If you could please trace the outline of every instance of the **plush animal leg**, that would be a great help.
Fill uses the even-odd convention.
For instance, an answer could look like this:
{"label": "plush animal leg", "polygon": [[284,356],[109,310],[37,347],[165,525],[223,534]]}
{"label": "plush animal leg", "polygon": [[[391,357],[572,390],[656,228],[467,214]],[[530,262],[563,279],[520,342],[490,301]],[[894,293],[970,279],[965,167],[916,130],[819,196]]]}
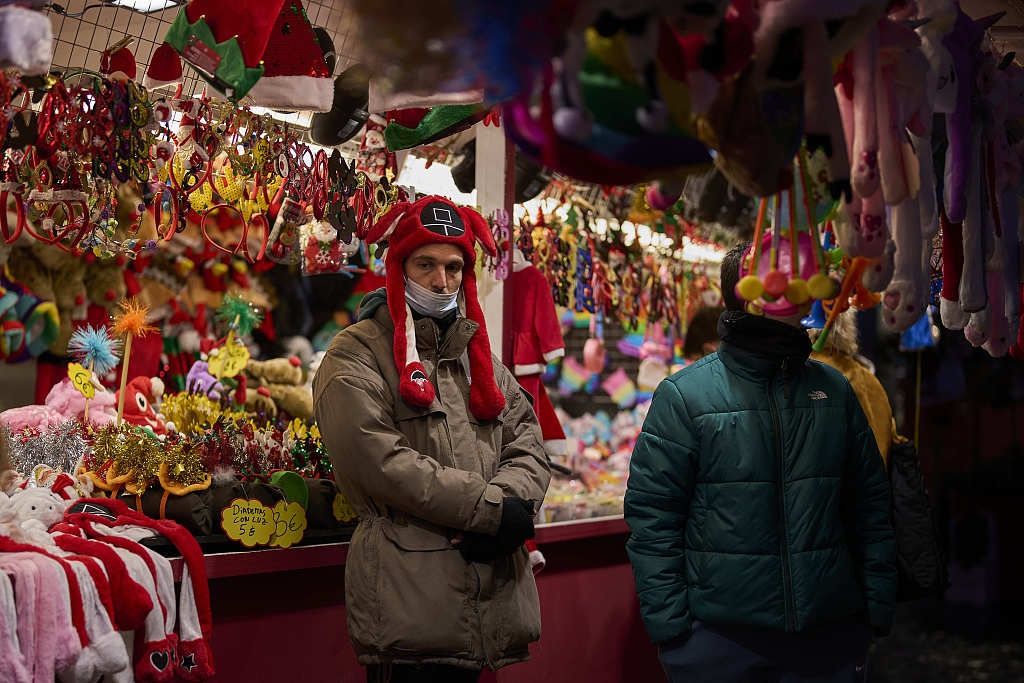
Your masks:
{"label": "plush animal leg", "polygon": [[986,254],[985,241],[985,229],[986,221],[982,191],[984,180],[981,171],[980,136],[980,126],[972,132],[971,154],[969,160],[970,170],[968,177],[972,179],[967,189],[967,202],[963,225],[963,256],[964,262],[959,294],[960,306],[966,313],[975,313],[984,309],[987,301],[985,269]]}
{"label": "plush animal leg", "polygon": [[989,313],[988,307],[976,312],[970,314],[969,321],[963,330],[965,337],[970,344],[975,347],[980,347],[988,341],[988,337],[990,324]]}
{"label": "plush animal leg", "polygon": [[880,183],[878,164],[879,143],[876,110],[876,96],[878,65],[879,38],[877,28],[872,28],[852,53],[852,67],[854,83],[853,102],[854,124],[851,177],[854,191],[864,198],[872,196],[879,189]]}
{"label": "plush animal leg", "polygon": [[940,296],[940,316],[944,327],[953,330],[962,330],[969,320],[969,314],[965,314],[960,305],[959,296],[961,277],[963,266],[963,236],[962,223],[954,223],[949,220],[944,210],[940,209],[940,220],[942,232],[943,255],[943,284]]}
{"label": "plush animal leg", "polygon": [[813,22],[804,26],[805,122],[806,139],[810,151],[821,148],[828,159],[829,190],[834,201],[842,198],[847,202],[852,200],[852,189],[850,181],[850,164],[837,94],[832,84],[833,77],[830,61],[821,57],[828,52],[827,37],[824,24]]}
{"label": "plush animal leg", "polygon": [[931,140],[932,127],[929,120],[925,126],[924,134],[920,137],[911,134],[911,140],[915,150],[920,181],[918,193],[922,226],[922,236],[926,238],[933,238],[939,231],[938,207]]}
{"label": "plush animal leg", "polygon": [[924,312],[927,288],[927,283],[922,281],[922,241],[920,224],[919,207],[917,200],[908,200],[891,209],[893,240],[896,245],[895,270],[892,281],[886,289],[882,299],[883,309],[883,319],[889,328],[901,332],[907,329],[919,320]]}
{"label": "plush animal leg", "polygon": [[863,247],[863,256],[870,258],[879,258],[884,251],[889,235],[889,231],[886,219],[886,209],[882,193],[879,189],[872,195],[864,199],[861,209],[860,222],[860,231]]}
{"label": "plush animal leg", "polygon": [[878,167],[885,203],[890,206],[895,206],[907,199],[909,193],[904,164],[902,142],[903,133],[891,75],[887,70],[882,70],[876,78],[875,96],[878,142]]}
{"label": "plush animal leg", "polygon": [[869,291],[876,292],[884,291],[893,278],[895,267],[895,259],[896,245],[890,238],[886,244],[882,255],[865,269],[862,279],[862,283]]}

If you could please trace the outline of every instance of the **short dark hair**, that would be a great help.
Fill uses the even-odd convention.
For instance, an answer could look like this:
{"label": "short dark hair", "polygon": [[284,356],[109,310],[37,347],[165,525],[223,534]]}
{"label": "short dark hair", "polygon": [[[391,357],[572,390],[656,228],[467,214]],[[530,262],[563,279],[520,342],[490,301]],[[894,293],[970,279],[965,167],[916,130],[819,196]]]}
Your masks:
{"label": "short dark hair", "polygon": [[736,286],[740,279],[740,266],[744,255],[751,245],[749,241],[735,246],[726,254],[721,263],[720,280],[723,298],[727,311],[745,311],[745,302],[735,292]]}
{"label": "short dark hair", "polygon": [[719,318],[723,310],[719,305],[713,307],[703,307],[697,311],[688,323],[684,340],[683,351],[685,357],[699,357],[704,355],[704,344],[720,341],[717,329]]}

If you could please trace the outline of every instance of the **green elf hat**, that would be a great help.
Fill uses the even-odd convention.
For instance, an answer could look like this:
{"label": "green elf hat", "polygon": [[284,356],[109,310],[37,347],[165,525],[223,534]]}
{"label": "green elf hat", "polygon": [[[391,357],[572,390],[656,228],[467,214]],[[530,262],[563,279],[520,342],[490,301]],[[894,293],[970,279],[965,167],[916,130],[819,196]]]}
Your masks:
{"label": "green elf hat", "polygon": [[452,104],[435,106],[429,109],[405,109],[391,112],[387,115],[389,122],[384,133],[387,149],[392,152],[428,144],[456,134],[469,128],[486,117],[491,109],[483,104]]}
{"label": "green elf hat", "polygon": [[[263,55],[286,0],[247,0],[243,10],[235,0],[192,0],[180,12],[164,38],[165,43],[185,61],[195,68],[209,83],[235,102],[244,97],[264,74]],[[149,83],[167,82],[175,69],[167,61],[169,50],[161,47],[161,60],[154,59],[147,74]]]}

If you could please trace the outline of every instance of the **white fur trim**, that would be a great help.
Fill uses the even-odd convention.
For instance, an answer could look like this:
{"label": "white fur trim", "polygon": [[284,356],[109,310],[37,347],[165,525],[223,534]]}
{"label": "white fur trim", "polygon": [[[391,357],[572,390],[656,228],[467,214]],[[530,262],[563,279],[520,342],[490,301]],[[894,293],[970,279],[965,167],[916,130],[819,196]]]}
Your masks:
{"label": "white fur trim", "polygon": [[186,563],[183,563],[180,594],[178,609],[178,633],[180,641],[189,642],[199,640],[203,638],[199,620],[198,611],[196,607],[194,589]]}
{"label": "white fur trim", "polygon": [[529,558],[531,570],[536,574],[543,570],[546,565],[546,558],[540,550],[534,550],[529,553]]}
{"label": "white fur trim", "polygon": [[268,108],[284,108],[296,110],[323,112],[330,111],[333,104],[333,80],[329,78],[322,78],[300,75],[290,75],[286,76],[263,76],[247,94],[247,98],[251,98],[255,105]]}
{"label": "white fur trim", "polygon": [[[416,345],[415,322],[410,306],[406,304],[405,332],[407,347],[405,362],[406,367],[411,363],[420,362],[420,359]],[[405,369],[402,367],[397,369],[400,373]]]}
{"label": "white fur trim", "polygon": [[543,356],[544,360],[548,363],[550,363],[557,359],[561,358],[565,356],[565,351],[564,347],[547,352]]}
{"label": "white fur trim", "polygon": [[545,366],[541,364],[528,364],[524,365],[514,365],[514,374],[518,376],[525,376],[539,374],[545,370]]}
{"label": "white fur trim", "polygon": [[54,40],[51,22],[47,16],[39,12],[16,6],[0,7],[0,68],[12,66],[18,69],[25,75],[43,75],[49,70],[53,53],[53,44]]}

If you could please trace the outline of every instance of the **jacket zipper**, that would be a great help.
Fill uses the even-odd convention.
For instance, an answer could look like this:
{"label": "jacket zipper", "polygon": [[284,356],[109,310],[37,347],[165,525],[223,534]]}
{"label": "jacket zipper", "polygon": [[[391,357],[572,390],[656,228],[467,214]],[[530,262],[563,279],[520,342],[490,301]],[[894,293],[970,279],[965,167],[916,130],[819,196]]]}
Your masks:
{"label": "jacket zipper", "polygon": [[[790,564],[788,535],[787,531],[788,525],[784,496],[785,476],[785,468],[781,421],[778,406],[773,391],[774,382],[770,381],[768,387],[768,399],[771,416],[779,466],[779,478],[777,490],[777,502],[779,510],[780,557],[782,565],[786,630],[790,632],[795,631],[795,608],[792,595],[792,580]],[[786,364],[784,360],[782,368],[785,373]],[[783,382],[787,381],[784,376]]]}

